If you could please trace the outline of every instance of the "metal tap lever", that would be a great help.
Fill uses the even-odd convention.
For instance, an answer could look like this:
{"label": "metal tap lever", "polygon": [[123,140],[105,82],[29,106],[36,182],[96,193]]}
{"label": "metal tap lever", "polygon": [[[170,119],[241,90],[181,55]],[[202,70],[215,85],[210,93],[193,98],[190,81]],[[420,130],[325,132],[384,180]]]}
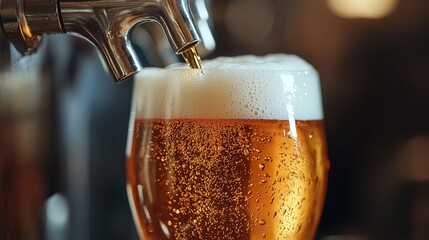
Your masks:
{"label": "metal tap lever", "polygon": [[79,34],[97,46],[115,78],[118,83],[138,72],[142,68],[129,40],[129,32],[136,25],[146,22],[156,22],[160,24],[168,38],[172,47],[176,53],[181,53],[201,40],[193,21],[187,0],[97,0],[85,1],[65,0],[58,2],[54,0],[2,0],[0,13],[5,34],[21,53],[28,54],[38,48],[42,33],[60,33],[65,32]]}

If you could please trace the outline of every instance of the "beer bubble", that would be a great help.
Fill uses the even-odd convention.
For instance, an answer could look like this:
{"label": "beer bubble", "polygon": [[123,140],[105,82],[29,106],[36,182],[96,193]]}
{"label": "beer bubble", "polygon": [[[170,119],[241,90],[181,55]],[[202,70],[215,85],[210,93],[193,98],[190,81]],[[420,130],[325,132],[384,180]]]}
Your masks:
{"label": "beer bubble", "polygon": [[248,149],[245,149],[244,148],[243,153],[245,156],[249,155],[249,150]]}

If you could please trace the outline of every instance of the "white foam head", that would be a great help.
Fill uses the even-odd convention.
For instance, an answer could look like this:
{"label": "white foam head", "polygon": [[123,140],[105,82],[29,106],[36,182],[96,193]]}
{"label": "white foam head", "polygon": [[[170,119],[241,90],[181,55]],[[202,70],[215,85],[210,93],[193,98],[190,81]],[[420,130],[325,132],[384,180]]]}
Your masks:
{"label": "white foam head", "polygon": [[174,65],[166,69],[152,68],[144,68],[135,78],[133,105],[136,119],[175,119],[182,118],[193,119],[197,118],[204,119],[271,119],[286,120],[290,119],[305,120],[317,120],[323,118],[323,113],[318,73],[312,66],[297,56],[281,54],[273,54],[261,57],[253,56],[223,57],[203,61],[203,70],[191,69],[183,65]]}

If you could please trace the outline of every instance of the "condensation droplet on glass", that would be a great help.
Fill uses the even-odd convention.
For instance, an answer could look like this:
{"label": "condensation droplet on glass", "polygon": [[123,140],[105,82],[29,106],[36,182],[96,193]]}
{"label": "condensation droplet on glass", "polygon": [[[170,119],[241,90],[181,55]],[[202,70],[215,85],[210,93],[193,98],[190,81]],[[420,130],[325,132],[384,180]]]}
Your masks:
{"label": "condensation droplet on glass", "polygon": [[259,219],[258,223],[261,225],[265,225],[266,223],[267,222],[263,219]]}
{"label": "condensation droplet on glass", "polygon": [[265,164],[261,163],[259,164],[259,168],[261,171],[264,170],[265,166]]}

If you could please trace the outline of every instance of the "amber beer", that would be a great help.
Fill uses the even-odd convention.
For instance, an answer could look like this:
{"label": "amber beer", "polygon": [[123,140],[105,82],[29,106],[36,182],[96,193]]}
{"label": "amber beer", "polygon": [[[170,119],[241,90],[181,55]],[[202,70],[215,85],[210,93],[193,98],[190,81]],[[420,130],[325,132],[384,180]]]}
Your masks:
{"label": "amber beer", "polygon": [[329,164],[327,157],[319,85],[317,72],[308,64],[298,57],[282,55],[271,55],[264,57],[248,57],[222,58],[204,62],[205,70],[162,69],[146,69],[136,79],[134,92],[129,144],[127,152],[127,187],[136,225],[141,239],[313,239],[323,206]]}

